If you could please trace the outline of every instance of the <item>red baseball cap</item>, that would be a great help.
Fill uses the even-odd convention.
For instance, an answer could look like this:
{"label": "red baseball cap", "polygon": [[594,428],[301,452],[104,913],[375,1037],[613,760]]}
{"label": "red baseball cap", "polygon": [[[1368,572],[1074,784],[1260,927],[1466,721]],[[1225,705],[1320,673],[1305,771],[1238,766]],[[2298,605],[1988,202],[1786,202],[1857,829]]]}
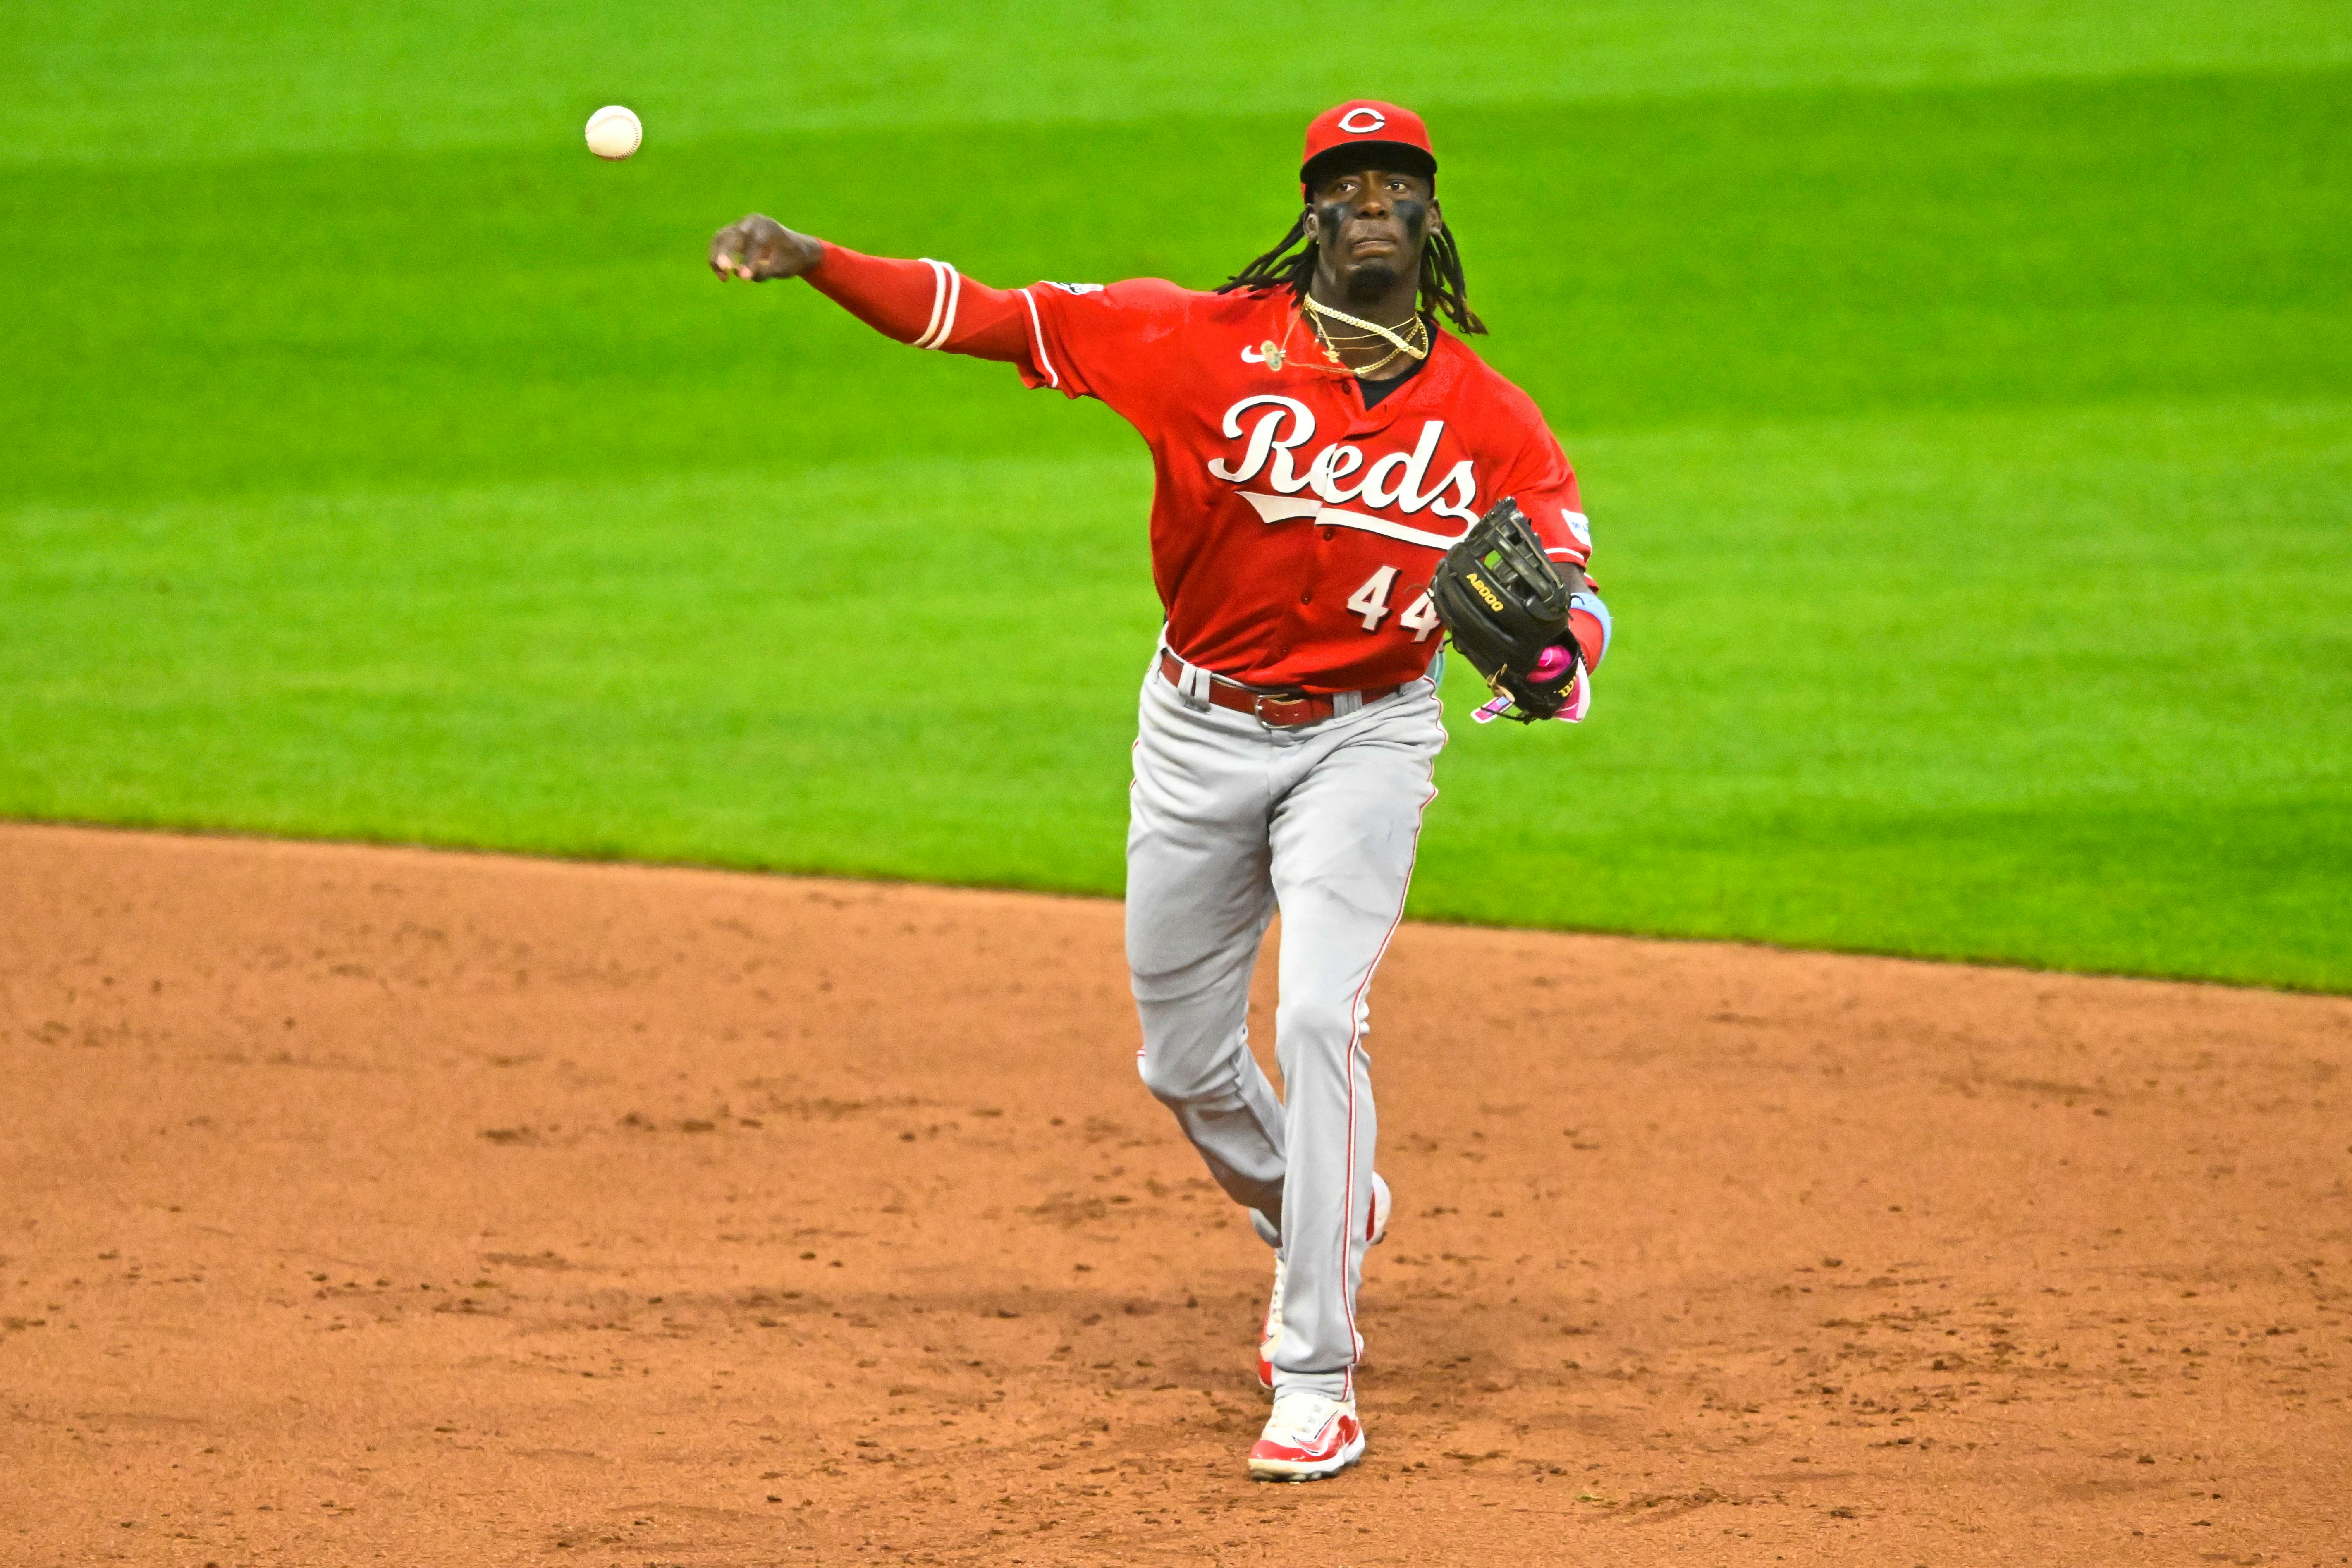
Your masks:
{"label": "red baseball cap", "polygon": [[1434,179],[1436,162],[1425,125],[1417,114],[1398,105],[1377,100],[1355,100],[1336,106],[1317,116],[1307,128],[1300,175],[1303,194],[1312,195],[1312,171],[1326,155],[1343,151],[1360,155],[1375,150],[1391,154],[1399,169]]}

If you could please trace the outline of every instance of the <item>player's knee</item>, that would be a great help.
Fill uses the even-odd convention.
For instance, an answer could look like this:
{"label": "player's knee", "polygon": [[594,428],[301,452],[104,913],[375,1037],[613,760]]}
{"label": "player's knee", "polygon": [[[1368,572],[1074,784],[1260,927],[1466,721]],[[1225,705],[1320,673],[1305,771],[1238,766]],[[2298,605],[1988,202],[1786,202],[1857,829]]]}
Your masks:
{"label": "player's knee", "polygon": [[1350,1040],[1360,1037],[1368,1021],[1364,1006],[1352,994],[1307,994],[1284,997],[1277,1010],[1277,1038],[1286,1043],[1286,1053],[1302,1047],[1311,1052],[1344,1050]]}
{"label": "player's knee", "polygon": [[1180,1052],[1153,1053],[1148,1049],[1138,1056],[1138,1071],[1148,1090],[1164,1104],[1178,1107],[1197,1101],[1208,1096],[1211,1086],[1205,1082],[1197,1064],[1186,1061]]}

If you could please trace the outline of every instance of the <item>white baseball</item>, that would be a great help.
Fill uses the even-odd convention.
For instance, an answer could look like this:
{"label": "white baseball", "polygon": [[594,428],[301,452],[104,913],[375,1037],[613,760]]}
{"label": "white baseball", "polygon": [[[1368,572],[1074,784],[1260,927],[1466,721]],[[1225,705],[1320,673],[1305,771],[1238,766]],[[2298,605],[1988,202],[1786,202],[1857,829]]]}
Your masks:
{"label": "white baseball", "polygon": [[610,161],[626,160],[637,151],[642,142],[642,125],[635,112],[624,106],[612,105],[598,109],[588,120],[585,129],[586,145],[597,157]]}

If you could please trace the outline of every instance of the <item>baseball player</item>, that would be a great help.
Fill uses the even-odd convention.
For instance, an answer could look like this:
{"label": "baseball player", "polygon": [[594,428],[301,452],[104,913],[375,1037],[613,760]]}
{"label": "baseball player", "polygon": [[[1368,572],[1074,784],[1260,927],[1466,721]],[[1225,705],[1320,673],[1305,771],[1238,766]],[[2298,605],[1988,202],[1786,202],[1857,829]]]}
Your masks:
{"label": "baseball player", "polygon": [[[1459,605],[1505,609],[1509,589],[1492,568],[1515,548],[1524,579],[1547,578],[1559,595],[1523,668],[1496,673],[1458,626],[1455,641],[1531,717],[1580,717],[1611,631],[1608,612],[1582,572],[1591,545],[1572,470],[1534,404],[1454,335],[1486,331],[1469,306],[1460,253],[1435,198],[1436,159],[1422,119],[1394,104],[1357,100],[1323,112],[1308,125],[1300,173],[1303,207],[1281,242],[1213,292],[1154,279],[995,289],[940,261],[870,258],[751,215],[714,236],[709,261],[722,279],[802,279],[889,338],[1013,364],[1026,385],[1101,399],[1138,429],[1155,463],[1150,560],[1167,623],[1143,677],[1129,831],[1126,943],[1141,1026],[1140,1074],[1276,1253],[1275,1285],[1259,1344],[1259,1373],[1275,1404],[1248,1466],[1261,1479],[1307,1479],[1335,1475],[1365,1451],[1353,1373],[1364,1351],[1355,1309],[1365,1249],[1383,1235],[1390,1195],[1373,1167],[1376,1127],[1366,1045],[1370,981],[1401,917],[1444,731],[1437,691],[1446,572]],[[1279,1098],[1246,1047],[1246,1003],[1260,938],[1281,912],[1276,1049],[1286,1092]],[[1487,531],[1449,556],[1484,516]]]}

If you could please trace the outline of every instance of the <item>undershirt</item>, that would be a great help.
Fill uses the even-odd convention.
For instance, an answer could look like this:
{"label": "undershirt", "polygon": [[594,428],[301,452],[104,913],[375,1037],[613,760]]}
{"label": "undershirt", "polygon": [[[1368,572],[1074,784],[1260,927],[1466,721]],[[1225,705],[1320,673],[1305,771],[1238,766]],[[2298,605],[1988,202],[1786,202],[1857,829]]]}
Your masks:
{"label": "undershirt", "polygon": [[1359,381],[1366,409],[1375,406],[1392,392],[1402,386],[1417,374],[1427,362],[1424,358],[1409,360],[1407,368],[1400,374],[1381,381]]}

